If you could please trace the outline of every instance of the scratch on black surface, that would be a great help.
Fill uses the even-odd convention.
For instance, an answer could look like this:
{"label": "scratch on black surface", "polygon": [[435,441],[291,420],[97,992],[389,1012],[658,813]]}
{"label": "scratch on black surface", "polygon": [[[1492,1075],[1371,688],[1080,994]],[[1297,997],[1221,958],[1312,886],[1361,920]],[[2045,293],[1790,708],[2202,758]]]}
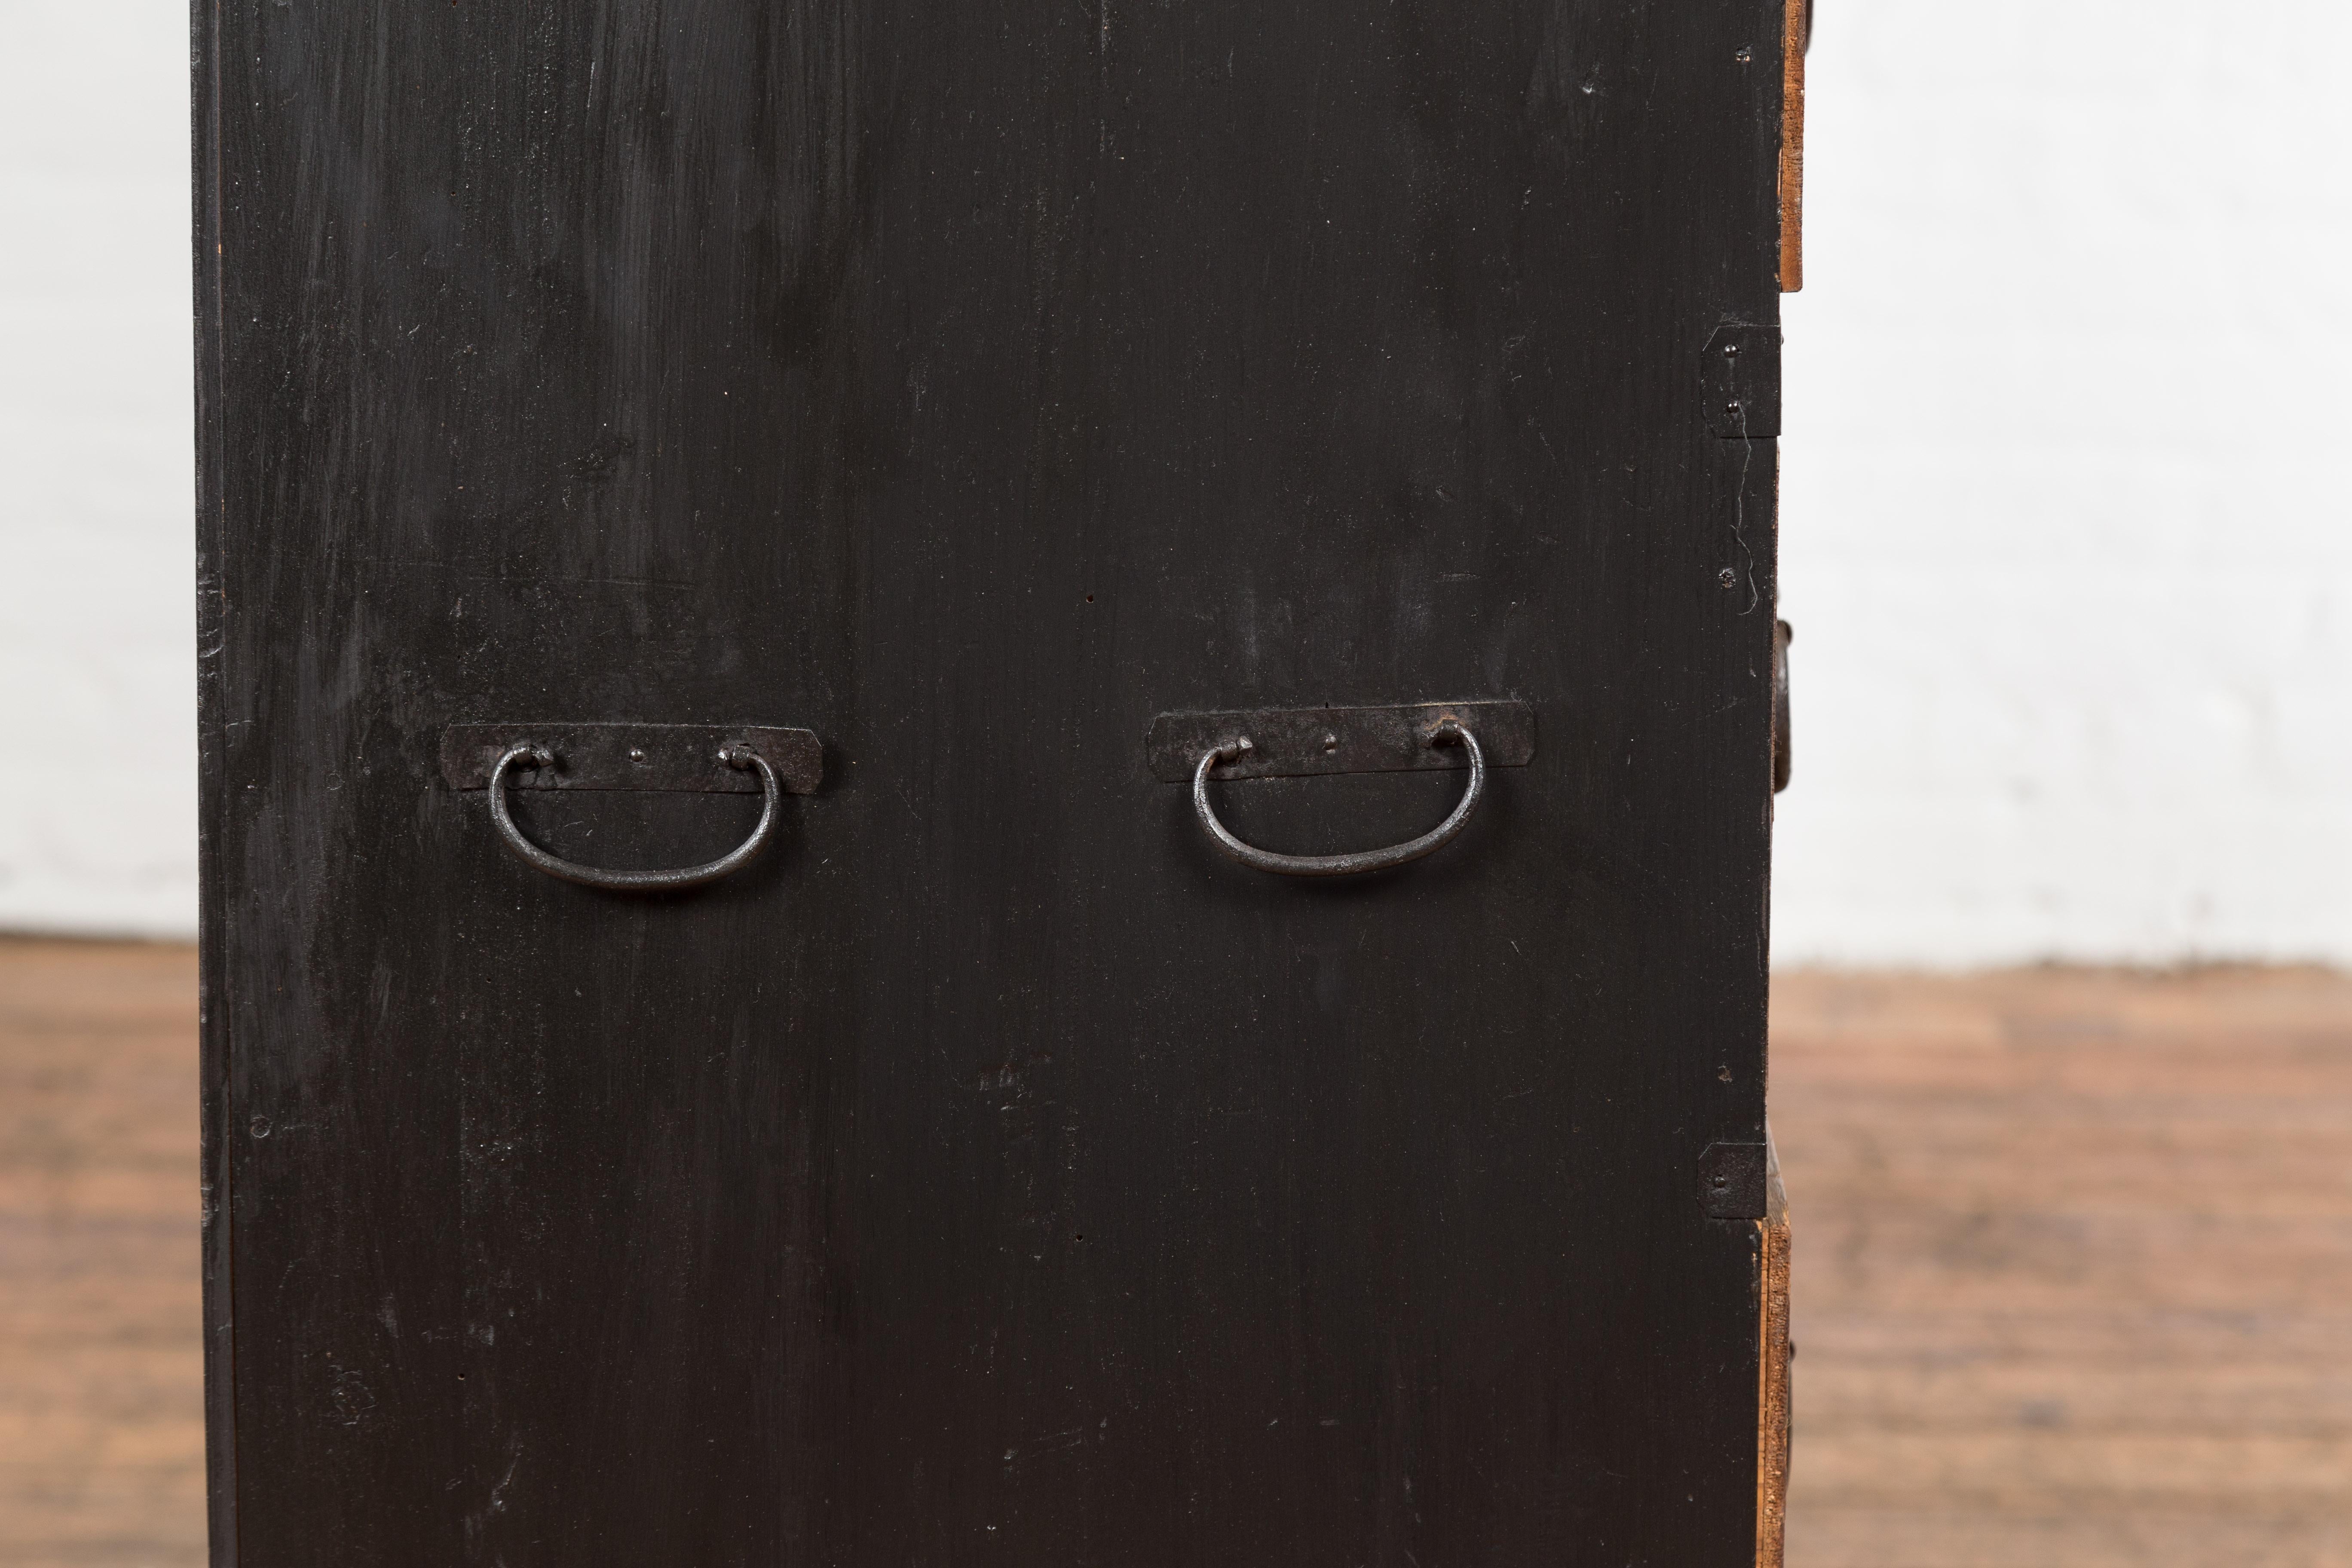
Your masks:
{"label": "scratch on black surface", "polygon": [[1746,405],[1744,401],[1737,401],[1734,405],[1739,424],[1742,450],[1742,464],[1735,489],[1735,511],[1734,532],[1744,560],[1743,577],[1748,586],[1749,603],[1739,614],[1743,616],[1751,613],[1759,606],[1759,595],[1753,578],[1754,560],[1753,552],[1744,535],[1745,486],[1752,463],[1754,439],[1747,432]]}

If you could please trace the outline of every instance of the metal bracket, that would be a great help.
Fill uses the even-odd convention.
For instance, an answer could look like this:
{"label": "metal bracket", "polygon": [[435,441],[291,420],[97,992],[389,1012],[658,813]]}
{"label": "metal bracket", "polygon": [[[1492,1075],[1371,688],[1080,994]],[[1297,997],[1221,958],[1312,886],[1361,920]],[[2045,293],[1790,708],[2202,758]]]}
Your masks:
{"label": "metal bracket", "polygon": [[1717,327],[1703,349],[1700,369],[1702,405],[1709,429],[1725,439],[1775,439],[1780,435],[1781,412],[1780,367],[1781,332],[1778,326],[1727,322]]}
{"label": "metal bracket", "polygon": [[1717,1142],[1707,1147],[1699,1163],[1698,1198],[1707,1217],[1718,1219],[1760,1219],[1766,1216],[1768,1192],[1768,1144]]}
{"label": "metal bracket", "polygon": [[1793,638],[1793,630],[1790,623],[1777,618],[1774,626],[1772,689],[1772,737],[1773,792],[1777,795],[1787,788],[1791,776],[1792,758],[1791,713],[1790,691],[1789,647]]}
{"label": "metal bracket", "polygon": [[737,744],[761,755],[791,795],[814,795],[822,779],[822,745],[814,732],[800,728],[616,723],[469,723],[451,726],[443,732],[439,752],[442,773],[451,788],[461,791],[486,789],[501,754],[518,743],[533,742],[554,753],[554,764],[510,771],[509,787],[519,790],[551,789],[760,794],[763,785],[755,770],[730,766],[719,756],[723,748]]}
{"label": "metal bracket", "polygon": [[1535,710],[1525,701],[1502,700],[1370,707],[1336,707],[1161,714],[1153,720],[1147,735],[1147,753],[1153,776],[1167,783],[1190,783],[1203,755],[1247,738],[1249,750],[1218,768],[1216,781],[1395,771],[1462,770],[1470,765],[1465,747],[1429,743],[1438,725],[1449,720],[1475,734],[1487,766],[1522,766],[1531,761],[1535,747]]}

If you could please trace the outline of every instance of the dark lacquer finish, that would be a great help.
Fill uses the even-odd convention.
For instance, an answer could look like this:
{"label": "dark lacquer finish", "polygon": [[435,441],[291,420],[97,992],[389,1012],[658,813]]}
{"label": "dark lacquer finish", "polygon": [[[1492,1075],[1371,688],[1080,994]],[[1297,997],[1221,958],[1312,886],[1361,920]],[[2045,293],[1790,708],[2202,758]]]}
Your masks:
{"label": "dark lacquer finish", "polygon": [[[201,0],[197,6],[208,1288],[216,1562],[247,1568],[847,1564],[1142,1567],[1746,1563],[1756,1513],[1758,1231],[1707,1197],[1706,1151],[1762,1142],[1775,447],[1707,401],[1764,408],[1760,372],[1704,362],[1721,325],[1756,344],[1776,319],[1780,12],[1769,0]],[[1221,858],[1146,749],[1155,714],[1431,701],[1521,700],[1542,737],[1439,855],[1330,883],[1266,876]],[[545,877],[501,847],[483,793],[444,781],[444,731],[552,716],[572,722],[805,726],[825,747],[819,792],[782,797],[772,847],[737,874],[687,894],[608,893]],[[1305,855],[1408,840],[1450,811],[1465,774],[1449,767],[1218,784],[1216,811],[1249,844]],[[517,826],[554,855],[622,869],[707,862],[751,831],[758,794],[516,788]]]}

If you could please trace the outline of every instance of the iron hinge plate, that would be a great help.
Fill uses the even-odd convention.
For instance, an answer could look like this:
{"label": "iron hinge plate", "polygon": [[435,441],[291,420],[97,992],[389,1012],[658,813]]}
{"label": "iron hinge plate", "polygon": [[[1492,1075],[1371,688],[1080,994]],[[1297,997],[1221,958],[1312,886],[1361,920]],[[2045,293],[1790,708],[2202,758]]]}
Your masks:
{"label": "iron hinge plate", "polygon": [[1761,1142],[1715,1142],[1706,1148],[1699,1163],[1698,1198],[1707,1217],[1718,1219],[1760,1219],[1766,1216],[1768,1194],[1768,1144]]}
{"label": "iron hinge plate", "polygon": [[1703,350],[1700,371],[1702,402],[1708,428],[1717,437],[1727,439],[1776,439],[1781,432],[1781,332],[1779,326],[1727,322],[1717,327]]}

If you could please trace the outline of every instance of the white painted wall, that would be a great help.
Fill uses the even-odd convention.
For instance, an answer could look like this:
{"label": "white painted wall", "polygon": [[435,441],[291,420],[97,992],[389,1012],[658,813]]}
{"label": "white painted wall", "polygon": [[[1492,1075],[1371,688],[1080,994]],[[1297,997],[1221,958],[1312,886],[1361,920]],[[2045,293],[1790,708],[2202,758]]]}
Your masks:
{"label": "white painted wall", "polygon": [[1961,10],[1909,0],[1821,0],[1811,67],[1806,291],[1787,300],[1781,609],[1795,625],[1796,782],[1780,799],[1774,911],[1777,960],[1965,964],[2047,957],[2154,962],[2220,957],[2352,959],[2352,10],[2336,0],[1985,0]]}
{"label": "white painted wall", "polygon": [[[2335,0],[1988,0],[1962,13],[1915,0],[1820,0],[1809,140],[1808,291],[1788,300],[1783,610],[1797,625],[1798,781],[1780,804],[1774,941],[1780,960],[1957,965],[2049,956],[2152,962],[2222,956],[2352,958],[2352,9]],[[176,934],[193,927],[194,875],[184,5],[178,0],[0,0],[0,927]]]}
{"label": "white painted wall", "polygon": [[184,936],[195,921],[195,826],[187,7],[184,0],[0,0],[0,928]]}

